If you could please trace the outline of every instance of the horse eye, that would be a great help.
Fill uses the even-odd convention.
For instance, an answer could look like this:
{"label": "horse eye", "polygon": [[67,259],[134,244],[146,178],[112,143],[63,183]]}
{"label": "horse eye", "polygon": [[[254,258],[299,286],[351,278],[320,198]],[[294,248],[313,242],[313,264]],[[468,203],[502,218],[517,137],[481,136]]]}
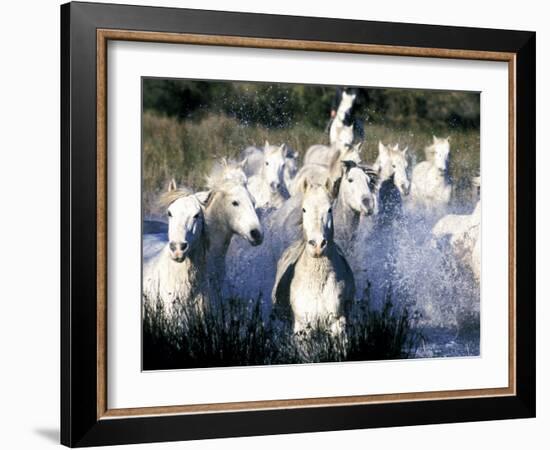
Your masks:
{"label": "horse eye", "polygon": [[201,213],[198,213],[192,218],[197,219],[198,219],[200,214]]}
{"label": "horse eye", "polygon": [[169,211],[167,211],[167,213],[168,217],[172,217],[172,213]]}
{"label": "horse eye", "polygon": [[269,162],[266,161],[265,165],[268,166],[269,166]]}
{"label": "horse eye", "polygon": [[394,164],[391,165],[393,166],[391,167],[396,168],[396,165]]}
{"label": "horse eye", "polygon": [[232,202],[232,204],[234,207],[238,207],[239,206],[239,202],[235,200]]}
{"label": "horse eye", "polygon": [[349,181],[347,182],[352,183],[353,181],[353,179],[351,178],[347,180]]}
{"label": "horse eye", "polygon": [[306,213],[306,209],[304,208],[302,209],[303,213]]}

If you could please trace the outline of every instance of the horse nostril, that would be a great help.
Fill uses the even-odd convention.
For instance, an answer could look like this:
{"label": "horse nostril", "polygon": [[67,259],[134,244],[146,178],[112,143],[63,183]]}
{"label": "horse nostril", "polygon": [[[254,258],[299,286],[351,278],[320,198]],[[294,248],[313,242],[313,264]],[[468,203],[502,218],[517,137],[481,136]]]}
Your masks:
{"label": "horse nostril", "polygon": [[261,234],[259,230],[257,229],[252,229],[250,233],[251,238],[255,241],[259,241],[261,238]]}
{"label": "horse nostril", "polygon": [[327,244],[327,240],[325,239],[324,238],[321,242],[321,248],[324,248]]}
{"label": "horse nostril", "polygon": [[308,243],[309,245],[314,246],[316,245],[316,241],[312,239],[313,240],[309,240]]}
{"label": "horse nostril", "polygon": [[172,241],[169,243],[169,247],[171,251],[176,251],[177,247],[176,243]]}
{"label": "horse nostril", "polygon": [[188,247],[188,243],[186,242],[184,242],[180,244],[180,247],[182,251],[185,251]]}

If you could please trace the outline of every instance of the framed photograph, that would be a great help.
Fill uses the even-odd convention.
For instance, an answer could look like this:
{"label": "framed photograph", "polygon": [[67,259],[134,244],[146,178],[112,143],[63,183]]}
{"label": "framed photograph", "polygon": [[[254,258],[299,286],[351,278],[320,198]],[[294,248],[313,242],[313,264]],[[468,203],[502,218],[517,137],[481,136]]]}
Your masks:
{"label": "framed photograph", "polygon": [[535,33],[530,32],[69,2],[61,7],[62,274],[61,323],[61,442],[70,447],[535,417]]}

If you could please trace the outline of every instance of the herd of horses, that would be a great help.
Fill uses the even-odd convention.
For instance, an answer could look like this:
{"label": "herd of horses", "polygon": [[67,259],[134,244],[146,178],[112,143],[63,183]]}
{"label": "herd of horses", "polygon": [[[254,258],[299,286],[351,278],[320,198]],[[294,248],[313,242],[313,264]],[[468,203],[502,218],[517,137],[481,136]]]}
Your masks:
{"label": "herd of horses", "polygon": [[[228,259],[227,254],[245,246],[274,263],[263,266],[252,264],[244,278],[261,278],[269,288],[273,313],[290,321],[296,334],[321,320],[333,334],[343,333],[356,293],[354,249],[357,243],[359,226],[374,230],[394,225],[406,214],[430,217],[433,244],[444,238],[448,241],[453,257],[460,261],[478,283],[480,276],[480,201],[471,214],[461,215],[448,214],[452,188],[448,172],[450,146],[449,139],[435,137],[425,148],[426,159],[409,169],[408,149],[379,142],[377,160],[371,165],[361,160],[361,144],[354,144],[353,124],[345,125],[346,112],[355,99],[344,91],[341,102],[330,128],[328,145],[312,145],[305,153],[300,167],[298,153],[286,145],[272,145],[267,141],[263,147],[252,146],[244,150],[239,161],[218,160],[206,178],[206,189],[196,192],[180,187],[172,180],[159,200],[167,215],[168,233],[153,252],[144,244],[143,292],[148,301],[161,301],[165,311],[170,314],[178,307],[196,307],[203,311],[224,298],[226,274],[242,257]],[[472,181],[479,186],[479,176]],[[245,240],[231,239],[236,235]]]}

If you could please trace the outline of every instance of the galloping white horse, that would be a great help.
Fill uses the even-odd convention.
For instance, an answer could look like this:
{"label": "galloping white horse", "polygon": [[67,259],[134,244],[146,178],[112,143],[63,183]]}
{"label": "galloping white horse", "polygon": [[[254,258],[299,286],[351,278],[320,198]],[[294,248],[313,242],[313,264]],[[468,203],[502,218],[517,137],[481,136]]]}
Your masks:
{"label": "galloping white horse", "polygon": [[243,167],[249,180],[249,189],[255,198],[258,207],[269,206],[273,206],[278,207],[286,198],[291,181],[294,177],[297,171],[297,162],[298,154],[287,145],[275,146],[266,141],[263,148],[252,146],[245,149],[242,154]]}
{"label": "galloping white horse", "polygon": [[284,175],[287,161],[287,148],[284,144],[280,146],[271,146],[267,141],[261,154],[262,158],[258,161],[258,153],[256,152],[246,158],[243,162],[246,165],[248,158],[253,158],[253,164],[260,163],[255,173],[248,176],[248,189],[255,199],[257,207],[263,208],[268,207],[272,207],[279,208],[288,196],[285,184],[285,179]]}
{"label": "galloping white horse", "polygon": [[450,149],[449,138],[438,138],[433,135],[433,143],[425,148],[426,160],[416,165],[413,169],[411,183],[411,193],[408,206],[412,210],[417,210],[437,216],[444,214],[450,201],[452,189],[448,175],[448,165]]}
{"label": "galloping white horse", "polygon": [[340,161],[349,160],[353,161],[359,164],[361,161],[361,157],[360,152],[362,143],[359,143],[354,145],[348,144],[341,144],[337,143],[329,146],[319,144],[309,147],[304,158],[304,166],[311,164],[320,164],[328,166],[336,159]]}
{"label": "galloping white horse", "polygon": [[205,222],[208,233],[209,249],[207,261],[207,271],[212,280],[216,295],[220,295],[225,275],[225,258],[232,236],[237,234],[254,246],[260,245],[263,240],[263,230],[255,210],[253,198],[247,188],[247,178],[240,164],[223,160],[219,164],[215,165],[211,173],[207,178],[207,184],[210,190],[204,211]]}
{"label": "galloping white horse", "polygon": [[373,168],[378,174],[378,188],[379,206],[378,225],[384,225],[391,224],[402,215],[402,197],[409,194],[410,185],[407,174],[408,161],[407,160],[407,153],[408,147],[402,150],[399,149],[399,145],[390,146],[386,146],[381,142],[379,142],[379,152]]}
{"label": "galloping white horse", "polygon": [[351,145],[354,140],[354,125],[351,116],[351,111],[357,95],[353,93],[351,94],[344,91],[342,93],[342,98],[337,110],[336,114],[331,124],[329,135],[331,145],[343,144],[344,145]]}
{"label": "galloping white horse", "polygon": [[161,204],[167,208],[168,224],[168,241],[160,252],[145,264],[143,270],[143,292],[147,297],[148,301],[153,304],[160,299],[168,316],[172,314],[176,303],[182,306],[197,306],[201,312],[208,306],[209,294],[208,278],[205,273],[207,248],[208,244],[206,235],[203,211],[204,204],[206,197],[204,193],[193,194],[189,191],[184,189],[177,189],[175,181],[171,181],[167,192],[161,197]]}
{"label": "galloping white horse", "polygon": [[387,180],[392,180],[394,185],[399,191],[401,195],[406,196],[409,194],[410,184],[407,174],[408,163],[407,156],[408,146],[402,150],[399,149],[399,144],[392,146],[386,146],[381,142],[379,141],[378,149],[379,151],[377,158],[372,168],[377,171],[379,175],[379,183],[382,183]]}
{"label": "galloping white horse", "polygon": [[331,185],[312,185],[306,180],[303,188],[304,192],[302,203],[302,220],[303,238],[288,248],[278,262],[275,282],[272,293],[272,301],[276,312],[283,316],[291,317],[295,334],[306,329],[309,325],[324,321],[335,336],[345,331],[346,316],[349,312],[355,293],[355,287],[353,274],[343,254],[333,239],[334,231],[333,223]]}
{"label": "galloping white horse", "polygon": [[342,177],[338,180],[333,192],[336,197],[333,208],[334,212],[335,235],[335,239],[342,249],[347,250],[354,245],[354,241],[361,217],[367,217],[377,213],[378,209],[378,205],[376,187],[377,177],[368,166],[360,166],[352,161],[342,161],[343,169]]}
{"label": "galloping white horse", "polygon": [[290,238],[279,237],[283,242],[283,248],[298,232],[299,224],[298,215],[304,186],[317,184],[321,185],[332,186],[331,193],[335,199],[334,205],[335,239],[344,248],[348,247],[358,227],[361,216],[369,216],[377,212],[377,203],[376,186],[377,174],[367,166],[361,166],[352,161],[346,160],[342,161],[336,160],[332,164],[338,166],[329,168],[319,164],[310,164],[302,168],[295,178],[294,191],[295,195],[274,215],[273,224],[279,235],[288,234]]}
{"label": "galloping white horse", "polygon": [[481,201],[478,201],[474,210],[471,214],[465,215],[459,215],[449,214],[440,219],[432,229],[432,235],[436,240],[446,236],[450,237],[450,245],[454,255],[471,269],[477,282],[479,283],[481,272],[481,242],[480,235],[481,213]]}

